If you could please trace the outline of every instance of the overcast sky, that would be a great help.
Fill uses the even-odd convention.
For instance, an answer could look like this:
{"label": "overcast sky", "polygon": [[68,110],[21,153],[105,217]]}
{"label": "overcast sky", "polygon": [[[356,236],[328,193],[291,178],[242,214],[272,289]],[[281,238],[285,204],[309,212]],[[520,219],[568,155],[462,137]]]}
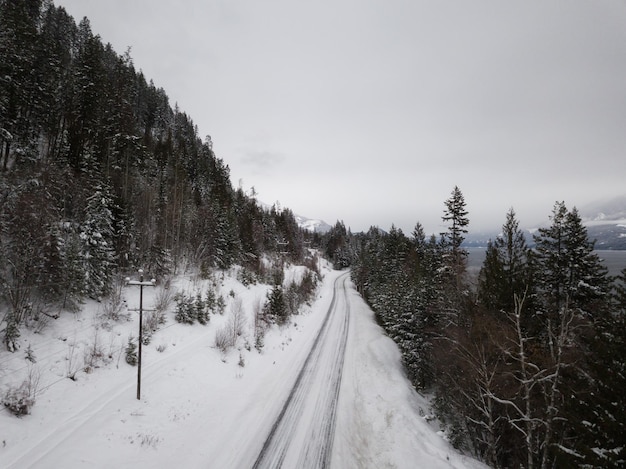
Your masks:
{"label": "overcast sky", "polygon": [[564,200],[568,207],[626,194],[626,2],[622,0],[500,1],[468,0],[55,0],[77,20],[87,15],[93,30],[121,54],[130,46],[134,64],[192,118],[202,136],[211,135],[216,154],[230,166],[233,185],[256,189],[259,200],[271,204],[277,201],[295,213],[333,223],[340,218],[356,232],[375,224],[387,230],[393,223],[409,235],[418,220],[431,232],[440,232],[444,202],[457,184],[465,196],[472,231],[501,226],[510,207],[514,207],[523,227],[546,220],[556,200]]}

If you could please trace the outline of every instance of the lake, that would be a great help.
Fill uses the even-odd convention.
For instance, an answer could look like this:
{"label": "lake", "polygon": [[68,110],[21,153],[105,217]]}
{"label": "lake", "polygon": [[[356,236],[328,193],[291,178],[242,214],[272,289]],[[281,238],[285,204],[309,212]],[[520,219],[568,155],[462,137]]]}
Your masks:
{"label": "lake", "polygon": [[[626,268],[626,250],[596,250],[595,252],[603,262],[609,271],[609,275],[615,276],[619,274],[622,269]],[[468,265],[468,270],[470,276],[477,275],[482,265],[485,256],[486,248],[469,248]]]}

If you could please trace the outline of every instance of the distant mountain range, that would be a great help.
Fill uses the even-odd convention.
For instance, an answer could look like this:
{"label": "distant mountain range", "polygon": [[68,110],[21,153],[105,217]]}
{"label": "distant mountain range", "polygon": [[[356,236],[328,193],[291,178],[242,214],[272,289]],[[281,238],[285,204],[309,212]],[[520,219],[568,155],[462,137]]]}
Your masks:
{"label": "distant mountain range", "polygon": [[[626,195],[607,200],[595,202],[579,209],[579,213],[588,232],[589,238],[596,241],[595,249],[606,250],[626,250]],[[323,220],[307,218],[299,215],[295,215],[296,221],[300,227],[311,232],[326,233],[333,227]],[[493,231],[487,231],[467,234],[464,245],[468,247],[485,247],[490,239],[495,239],[500,232],[494,229]],[[536,231],[537,227],[524,229],[529,244],[532,244],[532,236]]]}
{"label": "distant mountain range", "polygon": [[295,215],[295,217],[299,227],[307,230],[311,232],[323,234],[328,232],[332,227],[323,220],[315,219],[310,219],[299,215]]}
{"label": "distant mountain range", "polygon": [[[589,239],[596,241],[595,248],[601,250],[626,250],[626,195],[611,199],[595,202],[578,209],[588,233]],[[469,233],[464,244],[468,247],[485,247],[490,239],[495,239],[499,232],[495,230],[477,233]],[[536,232],[537,228],[525,229],[528,242],[532,245],[532,234]]]}
{"label": "distant mountain range", "polygon": [[595,202],[580,209],[580,214],[587,229],[590,239],[596,239],[596,249],[605,249],[626,250],[626,195],[603,201]]}
{"label": "distant mountain range", "polygon": [[[324,221],[319,219],[313,219],[305,217],[300,215],[294,214],[294,216],[299,227],[313,233],[318,233],[323,234],[328,232],[332,227]],[[261,201],[257,202],[266,210],[270,210],[272,206]],[[279,205],[278,201],[275,205]]]}

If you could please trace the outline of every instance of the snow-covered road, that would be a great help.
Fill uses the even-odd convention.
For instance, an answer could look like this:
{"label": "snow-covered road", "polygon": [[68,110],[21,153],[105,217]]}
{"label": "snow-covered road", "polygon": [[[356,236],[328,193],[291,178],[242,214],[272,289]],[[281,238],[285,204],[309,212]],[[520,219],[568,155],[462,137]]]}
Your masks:
{"label": "snow-covered road", "polygon": [[[31,415],[20,419],[0,410],[0,467],[9,469],[44,468],[243,468],[423,468],[484,468],[480,463],[457,453],[438,433],[436,425],[423,417],[429,413],[428,402],[411,388],[403,373],[397,348],[375,322],[374,315],[355,290],[346,272],[327,271],[316,301],[306,313],[294,317],[291,326],[268,330],[262,354],[245,346],[224,354],[214,347],[215,332],[227,322],[228,316],[213,315],[209,326],[187,326],[172,322],[154,336],[151,344],[144,348],[144,370],[141,401],[135,399],[136,368],[126,365],[118,355],[137,323],[119,323],[113,329],[96,332],[84,326],[94,318],[87,308],[75,317],[67,316],[50,325],[46,341],[37,342],[37,363],[28,367],[41,374],[43,383],[56,382],[39,394]],[[81,353],[94,349],[95,342],[115,360],[91,373],[78,373],[76,382],[63,377],[68,364],[68,343],[79,343]],[[255,285],[246,287],[227,277],[221,288],[233,298],[241,298],[249,315],[255,303],[267,293],[267,286]],[[0,357],[0,385],[21,380],[25,358],[4,353]]]}
{"label": "snow-covered road", "polygon": [[350,310],[347,298],[346,283],[349,277],[347,273],[340,276],[335,280],[332,300],[318,334],[281,411],[277,418],[253,467],[257,469],[288,467],[305,469],[326,468],[330,466],[334,435],[337,404],[341,382],[349,324]]}

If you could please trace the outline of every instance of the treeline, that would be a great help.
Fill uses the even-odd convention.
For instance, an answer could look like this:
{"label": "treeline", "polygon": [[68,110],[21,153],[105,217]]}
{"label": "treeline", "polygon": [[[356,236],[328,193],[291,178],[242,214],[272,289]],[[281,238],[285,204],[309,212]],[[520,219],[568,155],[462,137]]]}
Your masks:
{"label": "treeline", "polygon": [[490,242],[478,279],[469,279],[466,269],[467,253],[462,244],[469,221],[462,192],[456,187],[445,204],[443,219],[449,229],[440,235],[427,237],[419,222],[409,237],[393,226],[388,233],[372,227],[367,233],[353,235],[339,222],[329,234],[328,253],[340,267],[351,263],[354,282],[375,311],[386,332],[399,344],[408,376],[416,388],[433,394],[437,416],[445,423],[452,443],[469,451],[496,468],[520,468],[623,467],[626,463],[626,320],[626,268],[618,278],[610,278],[596,253],[576,209],[568,210],[561,201],[554,206],[549,227],[540,229],[534,236],[534,248],[530,249],[512,209],[507,213],[501,236]]}
{"label": "treeline", "polygon": [[140,267],[150,276],[160,277],[187,263],[206,271],[241,264],[254,274],[264,275],[263,254],[281,255],[284,260],[303,261],[305,233],[299,228],[291,210],[261,207],[252,195],[231,186],[228,166],[213,153],[210,136],[202,140],[191,118],[169,103],[167,93],[135,69],[129,53],[120,55],[93,33],[86,17],[77,25],[64,9],[44,0],[0,0],[0,326],[6,346],[13,351],[21,327],[41,315],[75,307],[87,296],[97,298],[107,295],[119,271],[131,272]]}

